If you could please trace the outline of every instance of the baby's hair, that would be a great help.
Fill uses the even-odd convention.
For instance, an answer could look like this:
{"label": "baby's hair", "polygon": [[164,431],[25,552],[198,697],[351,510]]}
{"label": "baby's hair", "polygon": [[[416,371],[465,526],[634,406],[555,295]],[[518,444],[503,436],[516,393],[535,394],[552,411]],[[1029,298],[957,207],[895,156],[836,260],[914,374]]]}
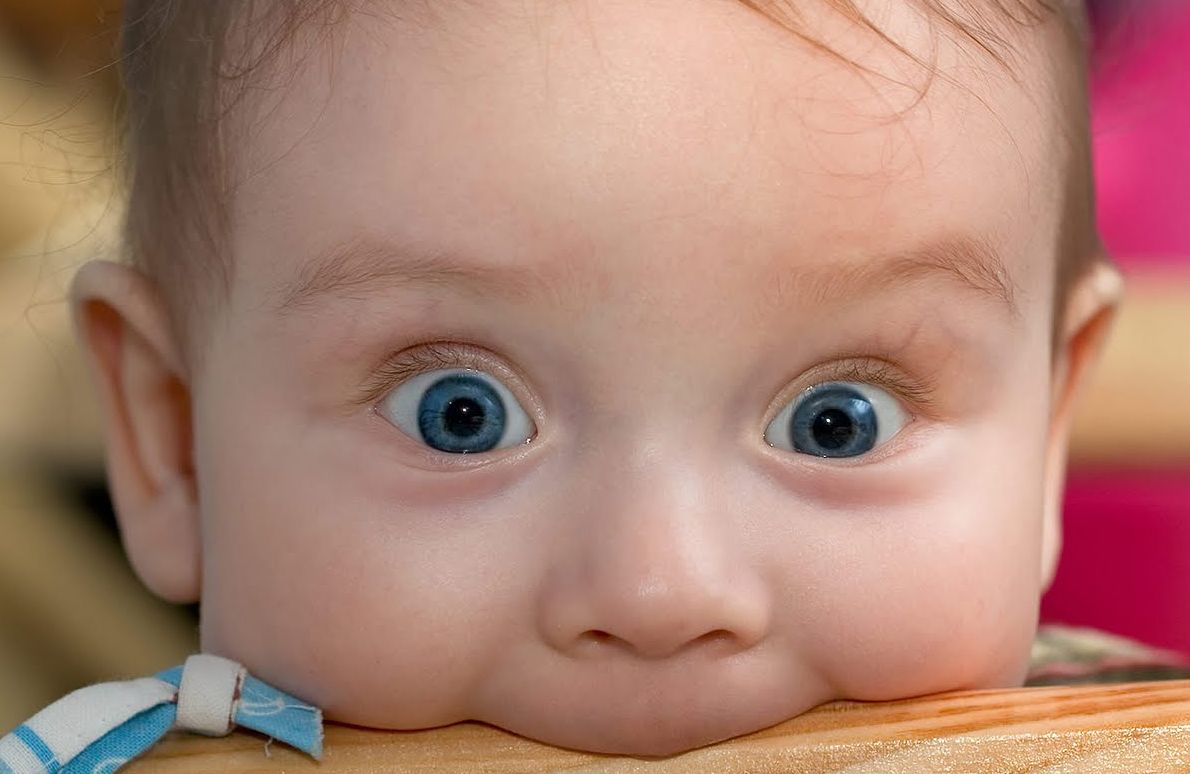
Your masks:
{"label": "baby's hair", "polygon": [[[343,18],[352,13],[376,13],[377,3],[366,0],[126,0],[121,61],[125,86],[127,216],[125,234],[128,257],[158,283],[169,302],[175,325],[183,335],[200,300],[228,291],[231,269],[223,241],[228,228],[225,203],[233,188],[226,120],[243,97],[269,87],[262,77],[284,78],[277,60],[291,51],[298,35],[314,43],[327,42]],[[934,28],[1015,76],[1016,52],[1012,40],[1013,28],[1036,26],[1056,18],[1063,31],[1065,67],[1077,70],[1077,84],[1059,114],[1076,117],[1064,132],[1069,143],[1063,225],[1057,251],[1054,317],[1061,317],[1067,288],[1091,264],[1098,245],[1093,242],[1093,198],[1086,122],[1085,61],[1088,40],[1085,8],[1070,0],[905,0],[934,23]],[[846,59],[807,31],[799,9],[805,5],[791,0],[733,0],[760,14],[825,54]],[[922,88],[922,96],[937,69],[890,37],[861,9],[859,0],[815,0],[872,34],[918,64],[928,76]],[[432,16],[433,0],[394,4],[393,16]]]}

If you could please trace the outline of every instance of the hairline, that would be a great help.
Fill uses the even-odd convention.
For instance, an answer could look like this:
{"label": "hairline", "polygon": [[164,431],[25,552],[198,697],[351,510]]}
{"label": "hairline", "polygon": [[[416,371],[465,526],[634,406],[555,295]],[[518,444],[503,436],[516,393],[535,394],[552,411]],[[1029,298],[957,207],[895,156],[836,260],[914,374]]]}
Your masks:
{"label": "hairline", "polygon": [[[181,220],[178,230],[170,229],[182,245],[153,244],[170,238],[134,209],[147,204],[134,187],[126,222],[126,234],[133,260],[162,285],[174,324],[183,339],[196,327],[199,308],[221,303],[230,293],[234,265],[227,250],[230,155],[227,150],[228,117],[254,81],[317,20],[324,25],[370,2],[366,0],[322,0],[296,16],[293,3],[277,0],[203,0],[216,8],[202,15],[213,22],[210,43],[214,73],[194,74],[200,87],[195,118],[208,126],[190,126],[194,172],[205,179],[175,180],[177,169],[156,169],[157,184],[170,183],[182,204],[189,197],[189,217],[167,219],[172,223]],[[1080,233],[1087,227],[1065,222],[1056,252],[1054,314],[1058,315],[1066,286],[1090,265],[1081,255],[1088,250]],[[283,13],[281,34],[266,37],[243,65],[228,63],[228,50],[238,25],[263,24],[273,14]],[[739,4],[761,14],[827,53],[847,60],[797,27],[797,13],[785,0],[735,0]],[[1059,0],[996,0],[987,4],[999,9],[1007,21],[1023,24],[1039,23],[1041,17],[1013,18],[1005,4],[1057,13]],[[855,20],[893,45],[897,45],[862,16],[853,0],[820,0],[831,8],[850,16],[848,9],[858,14]],[[1064,181],[1084,177],[1075,167],[1087,162],[1082,148],[1073,148],[1062,171]],[[154,271],[149,253],[169,255],[185,264]],[[966,0],[916,0],[916,4],[930,10],[966,5]],[[1085,202],[1067,201],[1062,217],[1085,219]],[[137,180],[137,163],[146,163],[135,147],[130,149],[132,180]],[[156,0],[176,9],[187,4],[184,0]],[[957,18],[949,10],[941,21],[953,28]],[[137,52],[128,49],[133,41],[125,36],[126,58],[133,58]],[[1065,196],[1083,198],[1085,191],[1067,190]],[[209,142],[194,142],[202,132],[210,132]],[[137,145],[136,127],[130,126],[129,140]],[[992,58],[1009,67],[1007,60],[991,51]],[[162,163],[175,163],[179,160],[164,153]],[[1011,42],[1002,37],[998,42],[1009,47]],[[264,19],[250,17],[259,10]],[[166,218],[148,218],[158,223]],[[923,68],[930,64],[916,60]]]}

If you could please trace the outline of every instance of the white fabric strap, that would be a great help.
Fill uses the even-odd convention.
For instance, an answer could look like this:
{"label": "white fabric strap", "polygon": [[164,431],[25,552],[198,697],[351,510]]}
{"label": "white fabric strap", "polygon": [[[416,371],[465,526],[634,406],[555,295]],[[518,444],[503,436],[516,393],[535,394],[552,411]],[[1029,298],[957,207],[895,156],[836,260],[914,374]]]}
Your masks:
{"label": "white fabric strap", "polygon": [[128,681],[98,684],[79,689],[41,711],[24,724],[39,736],[58,761],[68,761],[97,739],[135,715],[172,698],[175,690],[172,685],[154,678],[142,678]]}
{"label": "white fabric strap", "polygon": [[45,774],[47,768],[24,742],[12,733],[0,739],[0,771],[16,774]]}
{"label": "white fabric strap", "polygon": [[237,662],[217,656],[207,654],[191,655],[185,663],[178,693],[175,728],[212,736],[224,736],[232,731],[235,706],[245,671]]}

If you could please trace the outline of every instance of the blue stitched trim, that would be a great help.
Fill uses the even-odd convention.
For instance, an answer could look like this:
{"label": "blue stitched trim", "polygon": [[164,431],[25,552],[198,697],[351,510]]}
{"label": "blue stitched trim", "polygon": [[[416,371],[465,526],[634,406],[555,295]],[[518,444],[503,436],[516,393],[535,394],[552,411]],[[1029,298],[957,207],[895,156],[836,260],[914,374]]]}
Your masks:
{"label": "blue stitched trim", "polygon": [[23,724],[13,730],[12,735],[21,740],[36,756],[45,768],[48,774],[54,774],[59,770],[60,766],[54,754],[39,736],[31,728]]}

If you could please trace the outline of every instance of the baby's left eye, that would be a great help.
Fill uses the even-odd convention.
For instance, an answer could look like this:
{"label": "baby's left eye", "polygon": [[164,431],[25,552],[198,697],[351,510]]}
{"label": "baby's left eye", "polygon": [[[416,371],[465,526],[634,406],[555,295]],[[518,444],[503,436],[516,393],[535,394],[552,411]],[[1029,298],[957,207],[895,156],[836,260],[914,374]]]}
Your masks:
{"label": "baby's left eye", "polygon": [[782,409],[766,429],[765,439],[771,446],[801,453],[830,458],[856,457],[867,453],[895,436],[906,423],[906,415],[898,401],[887,392],[871,385],[851,382],[828,382],[811,387]]}

